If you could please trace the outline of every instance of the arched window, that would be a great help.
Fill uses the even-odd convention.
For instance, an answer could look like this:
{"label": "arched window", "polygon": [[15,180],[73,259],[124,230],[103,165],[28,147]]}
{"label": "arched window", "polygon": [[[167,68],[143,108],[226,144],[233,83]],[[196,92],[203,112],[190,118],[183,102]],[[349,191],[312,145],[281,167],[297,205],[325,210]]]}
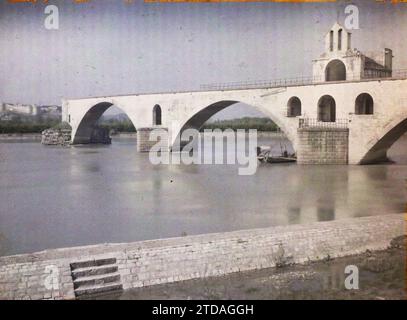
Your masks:
{"label": "arched window", "polygon": [[154,106],[153,111],[153,125],[161,125],[162,123],[162,111],[160,105],[158,105],[158,104]]}
{"label": "arched window", "polygon": [[343,31],[341,28],[338,32],[338,50],[341,51],[342,49],[342,37]]}
{"label": "arched window", "polygon": [[290,117],[294,117],[301,116],[301,100],[297,97],[291,97],[288,102],[287,107],[287,116]]}
{"label": "arched window", "polygon": [[345,64],[341,61],[337,59],[329,62],[326,68],[325,74],[326,78],[326,81],[342,81],[346,80],[346,69]]}
{"label": "arched window", "polygon": [[360,115],[366,115],[373,114],[374,112],[374,103],[373,99],[371,95],[366,93],[362,93],[356,98],[355,105],[355,114]]}
{"label": "arched window", "polygon": [[326,96],[321,97],[318,103],[318,121],[325,122],[335,122],[336,120],[336,103],[333,97],[328,95],[324,95]]}
{"label": "arched window", "polygon": [[333,51],[334,43],[334,31],[330,31],[330,51]]}

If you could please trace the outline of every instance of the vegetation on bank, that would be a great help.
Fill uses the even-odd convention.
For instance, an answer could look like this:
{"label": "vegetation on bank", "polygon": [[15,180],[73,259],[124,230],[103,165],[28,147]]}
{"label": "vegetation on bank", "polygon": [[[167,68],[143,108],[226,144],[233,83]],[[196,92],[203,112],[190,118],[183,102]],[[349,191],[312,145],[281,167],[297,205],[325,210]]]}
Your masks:
{"label": "vegetation on bank", "polygon": [[110,131],[117,132],[121,132],[125,133],[129,132],[131,133],[136,132],[136,129],[133,124],[130,120],[123,120],[110,119],[106,120],[98,121],[98,127],[102,128],[107,129]]}
{"label": "vegetation on bank", "polygon": [[273,121],[268,118],[252,117],[244,117],[244,118],[228,120],[217,120],[213,122],[209,122],[204,125],[202,129],[222,129],[220,130],[230,129],[234,130],[241,129],[249,130],[250,129],[255,129],[258,131],[268,132],[273,131],[277,131],[278,127]]}
{"label": "vegetation on bank", "polygon": [[0,134],[6,134],[27,133],[39,133],[54,126],[61,122],[58,120],[48,120],[46,121],[39,122],[5,121],[0,121]]}
{"label": "vegetation on bank", "polygon": [[59,123],[51,128],[51,129],[58,130],[72,130],[72,129],[71,125],[67,122],[61,122]]}
{"label": "vegetation on bank", "polygon": [[[229,129],[235,130],[240,129],[256,129],[259,131],[277,131],[278,129],[277,125],[271,120],[267,118],[245,117],[244,118],[228,120],[218,120],[206,123],[201,130],[208,129],[220,129],[222,130]],[[40,133],[45,130],[50,128],[59,129],[66,129],[69,124],[64,124],[57,120],[48,120],[46,121],[37,122],[17,121],[0,121],[0,133],[4,134],[15,133]],[[114,132],[136,132],[136,129],[129,119],[102,119],[98,123],[98,127],[104,128]]]}
{"label": "vegetation on bank", "polygon": [[[205,124],[202,129],[222,129],[220,130],[230,129],[234,130],[241,129],[249,130],[250,129],[256,129],[259,131],[277,131],[278,127],[273,121],[268,118],[250,117],[243,117],[245,118],[226,120],[218,120],[211,122]],[[98,122],[98,127],[104,128],[118,132],[136,132],[136,128],[135,128],[130,120],[122,120],[110,119],[108,120],[103,120]]]}

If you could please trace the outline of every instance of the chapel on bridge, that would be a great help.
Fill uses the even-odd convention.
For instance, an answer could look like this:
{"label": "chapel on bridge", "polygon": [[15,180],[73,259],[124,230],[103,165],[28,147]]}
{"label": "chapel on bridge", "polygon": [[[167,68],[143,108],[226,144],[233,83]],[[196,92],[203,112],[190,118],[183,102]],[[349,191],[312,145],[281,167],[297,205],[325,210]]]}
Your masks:
{"label": "chapel on bridge", "polygon": [[317,59],[313,60],[313,77],[315,82],[334,81],[342,81],[346,80],[355,81],[363,79],[376,78],[384,78],[392,76],[392,64],[393,54],[391,49],[386,48],[380,52],[365,54],[352,47],[352,33],[347,30],[339,23],[335,23],[329,32],[325,35],[325,52]]}

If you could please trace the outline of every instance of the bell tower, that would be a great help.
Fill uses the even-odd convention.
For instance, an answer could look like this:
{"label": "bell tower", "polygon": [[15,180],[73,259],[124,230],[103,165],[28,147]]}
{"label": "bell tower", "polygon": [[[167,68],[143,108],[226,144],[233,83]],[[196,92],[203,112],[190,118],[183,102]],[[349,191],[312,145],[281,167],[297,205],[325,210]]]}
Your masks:
{"label": "bell tower", "polygon": [[338,23],[335,23],[331,29],[327,34],[325,38],[325,50],[327,54],[332,53],[345,52],[352,49],[351,37],[351,33]]}

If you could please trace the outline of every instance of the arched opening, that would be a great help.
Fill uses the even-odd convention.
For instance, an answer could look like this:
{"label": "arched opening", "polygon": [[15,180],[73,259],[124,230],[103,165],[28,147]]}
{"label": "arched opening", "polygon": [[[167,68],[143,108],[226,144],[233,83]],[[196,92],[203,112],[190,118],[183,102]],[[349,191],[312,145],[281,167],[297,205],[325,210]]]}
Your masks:
{"label": "arched opening", "polygon": [[369,164],[376,163],[388,160],[387,156],[387,152],[393,145],[397,141],[403,136],[407,133],[407,117],[390,130],[380,139],[379,139],[363,158],[359,164]]}
{"label": "arched opening", "polygon": [[355,105],[355,114],[360,115],[370,115],[374,113],[374,103],[373,99],[371,95],[367,93],[362,93],[356,98]]}
{"label": "arched opening", "polygon": [[321,97],[318,103],[318,121],[325,122],[335,122],[336,120],[336,103],[333,97],[329,95],[324,95],[326,96]]}
{"label": "arched opening", "polygon": [[338,31],[338,50],[341,51],[342,49],[342,38],[343,30],[341,29],[339,30]]}
{"label": "arched opening", "polygon": [[330,43],[329,41],[330,47],[330,51],[333,51],[334,43],[334,32],[332,29],[330,32],[330,41],[329,39]]}
{"label": "arched opening", "polygon": [[[132,122],[123,110],[108,102],[103,102],[95,105],[89,109],[81,120],[79,125],[76,131],[71,133],[75,136],[73,136],[73,144],[109,143],[111,141],[110,137],[118,132],[135,132],[135,128]],[[109,109],[109,112],[105,112]]]}
{"label": "arched opening", "polygon": [[301,116],[301,100],[297,97],[291,97],[288,102],[287,107],[287,116],[290,117],[294,117]]}
{"label": "arched opening", "polygon": [[326,77],[326,81],[342,81],[346,80],[346,67],[344,63],[340,60],[336,59],[329,62],[326,68],[325,75]]}
{"label": "arched opening", "polygon": [[185,150],[184,145],[191,141],[183,140],[182,134],[188,129],[196,129],[202,131],[208,129],[212,130],[219,129],[223,131],[228,130],[232,130],[243,129],[247,130],[256,128],[258,132],[268,132],[272,131],[277,132],[270,135],[265,134],[258,135],[258,146],[271,146],[271,154],[277,156],[283,153],[290,155],[295,153],[294,147],[292,143],[294,137],[290,136],[290,132],[286,131],[279,120],[267,111],[260,110],[253,106],[237,101],[219,101],[204,108],[190,117],[182,126],[177,135],[173,137],[172,144],[172,151]]}
{"label": "arched opening", "polygon": [[162,111],[160,105],[159,106],[158,104],[154,106],[153,111],[153,125],[162,125]]}

